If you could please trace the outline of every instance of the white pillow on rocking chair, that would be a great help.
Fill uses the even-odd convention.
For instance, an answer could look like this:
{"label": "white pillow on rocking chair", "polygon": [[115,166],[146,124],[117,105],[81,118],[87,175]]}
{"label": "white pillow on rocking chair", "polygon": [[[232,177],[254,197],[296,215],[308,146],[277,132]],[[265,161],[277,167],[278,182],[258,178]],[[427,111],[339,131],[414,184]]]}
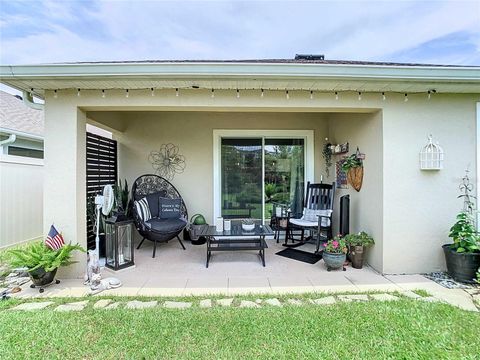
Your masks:
{"label": "white pillow on rocking chair", "polygon": [[329,218],[322,217],[321,220],[321,225],[322,227],[326,227],[330,226],[330,218],[333,211],[331,210],[317,210],[304,208],[303,215],[303,220],[308,221],[314,222],[318,222],[318,217],[321,216],[325,216]]}

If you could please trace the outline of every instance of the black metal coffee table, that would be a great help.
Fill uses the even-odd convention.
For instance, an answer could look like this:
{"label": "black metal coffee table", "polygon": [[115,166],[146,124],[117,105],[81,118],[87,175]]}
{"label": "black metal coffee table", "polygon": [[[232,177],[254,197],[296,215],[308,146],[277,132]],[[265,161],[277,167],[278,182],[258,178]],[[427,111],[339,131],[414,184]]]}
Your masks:
{"label": "black metal coffee table", "polygon": [[267,225],[262,225],[259,221],[255,223],[255,228],[251,231],[244,231],[241,225],[241,221],[232,221],[231,230],[229,231],[217,232],[215,226],[206,225],[195,229],[195,236],[204,236],[207,240],[207,254],[206,267],[208,268],[212,252],[217,251],[233,251],[258,250],[263,265],[265,268],[265,248],[268,247],[265,241],[265,237],[275,235],[271,227]]}

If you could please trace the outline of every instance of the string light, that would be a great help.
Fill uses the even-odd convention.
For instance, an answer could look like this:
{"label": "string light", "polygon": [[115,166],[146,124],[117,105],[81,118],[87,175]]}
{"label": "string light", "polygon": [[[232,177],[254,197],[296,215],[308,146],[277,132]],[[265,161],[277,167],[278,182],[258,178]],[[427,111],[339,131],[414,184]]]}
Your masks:
{"label": "string light", "polygon": [[102,98],[105,98],[106,96],[105,90],[103,88],[102,90]]}
{"label": "string light", "polygon": [[409,94],[405,93],[404,98],[404,102],[408,102],[408,95]]}
{"label": "string light", "polygon": [[287,100],[291,97],[289,96],[289,92],[287,89],[286,92],[286,98]]}
{"label": "string light", "polygon": [[179,90],[177,87],[175,90],[175,96],[178,97],[179,95]]}
{"label": "string light", "polygon": [[382,92],[382,100],[385,101],[386,99],[386,97],[385,92]]}
{"label": "string light", "polygon": [[261,95],[260,95],[262,99],[264,96],[264,89],[261,89]]}
{"label": "string light", "polygon": [[155,91],[153,87],[151,89],[151,96],[154,97],[155,95]]}
{"label": "string light", "polygon": [[127,88],[126,91],[125,97],[128,98],[129,98],[129,91]]}
{"label": "string light", "polygon": [[359,101],[362,100],[362,93],[360,92],[358,92],[358,99]]}
{"label": "string light", "polygon": [[335,100],[338,100],[339,98],[338,92],[336,90],[335,92]]}
{"label": "string light", "polygon": [[240,93],[238,88],[236,91],[236,97],[239,98],[240,98]]}
{"label": "string light", "polygon": [[31,88],[30,96],[33,97],[34,93],[33,95],[34,89],[35,88]]}
{"label": "string light", "polygon": [[57,90],[55,88],[54,93],[54,98],[58,98]]}
{"label": "string light", "polygon": [[311,101],[314,97],[314,94],[312,89],[310,92],[310,99]]}
{"label": "string light", "polygon": [[78,87],[77,92],[77,97],[80,97],[81,95],[80,89]]}
{"label": "string light", "polygon": [[214,89],[212,89],[211,92],[211,98],[214,98],[215,96]]}

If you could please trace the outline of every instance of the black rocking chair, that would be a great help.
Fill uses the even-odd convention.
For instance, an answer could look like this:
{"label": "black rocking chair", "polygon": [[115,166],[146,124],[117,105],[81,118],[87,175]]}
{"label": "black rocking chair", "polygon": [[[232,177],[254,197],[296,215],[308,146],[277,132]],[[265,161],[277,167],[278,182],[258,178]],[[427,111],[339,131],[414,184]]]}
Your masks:
{"label": "black rocking chair", "polygon": [[176,237],[185,251],[185,248],[179,236],[178,236],[186,226],[188,221],[188,216],[187,209],[184,202],[176,188],[167,180],[159,176],[151,174],[147,174],[137,178],[133,184],[132,189],[132,200],[137,201],[146,197],[151,213],[158,214],[158,198],[163,197],[172,199],[181,198],[180,218],[162,219],[155,217],[144,222],[137,212],[135,206],[133,206],[133,212],[134,222],[137,230],[143,238],[137,248],[138,250],[146,239],[154,242],[153,255],[155,259],[156,247],[157,243],[166,242]]}
{"label": "black rocking chair", "polygon": [[[332,219],[335,191],[335,183],[328,184],[320,183],[313,183],[307,182],[306,193],[304,204],[304,212],[302,218],[291,218],[289,213],[284,246],[292,247],[296,247],[304,244],[308,241],[312,239],[312,236],[305,238],[305,230],[312,232],[317,230],[316,249],[317,254],[320,249],[320,243],[322,239],[325,241],[333,237],[333,224]],[[294,239],[293,231],[300,231],[302,235],[300,239]],[[292,240],[292,244],[288,244],[288,239]],[[295,240],[300,241],[295,244]]]}

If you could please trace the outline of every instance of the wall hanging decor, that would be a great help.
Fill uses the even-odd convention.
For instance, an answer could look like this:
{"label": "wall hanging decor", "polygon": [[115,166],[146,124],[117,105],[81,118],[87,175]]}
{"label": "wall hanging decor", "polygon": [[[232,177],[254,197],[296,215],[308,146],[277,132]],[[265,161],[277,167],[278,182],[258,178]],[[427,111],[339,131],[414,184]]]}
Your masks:
{"label": "wall hanging decor", "polygon": [[419,154],[420,168],[422,170],[439,170],[443,169],[444,153],[443,149],[440,147],[438,142],[436,143],[433,142],[433,136],[429,134],[428,139],[428,143],[422,149]]}
{"label": "wall hanging decor", "polygon": [[154,169],[156,174],[167,179],[167,180],[171,180],[174,178],[175,174],[179,174],[184,172],[186,166],[185,161],[185,157],[179,153],[179,147],[171,143],[161,145],[161,146],[159,151],[152,151],[149,156],[148,159]]}
{"label": "wall hanging decor", "polygon": [[343,160],[342,166],[342,170],[346,173],[348,182],[358,193],[360,191],[363,183],[364,168],[363,167],[363,161],[365,158],[365,154],[361,153],[357,147],[356,153],[346,157]]}
{"label": "wall hanging decor", "polygon": [[347,189],[348,187],[347,174],[343,171],[342,166],[344,161],[343,159],[336,161],[336,187],[339,189]]}

